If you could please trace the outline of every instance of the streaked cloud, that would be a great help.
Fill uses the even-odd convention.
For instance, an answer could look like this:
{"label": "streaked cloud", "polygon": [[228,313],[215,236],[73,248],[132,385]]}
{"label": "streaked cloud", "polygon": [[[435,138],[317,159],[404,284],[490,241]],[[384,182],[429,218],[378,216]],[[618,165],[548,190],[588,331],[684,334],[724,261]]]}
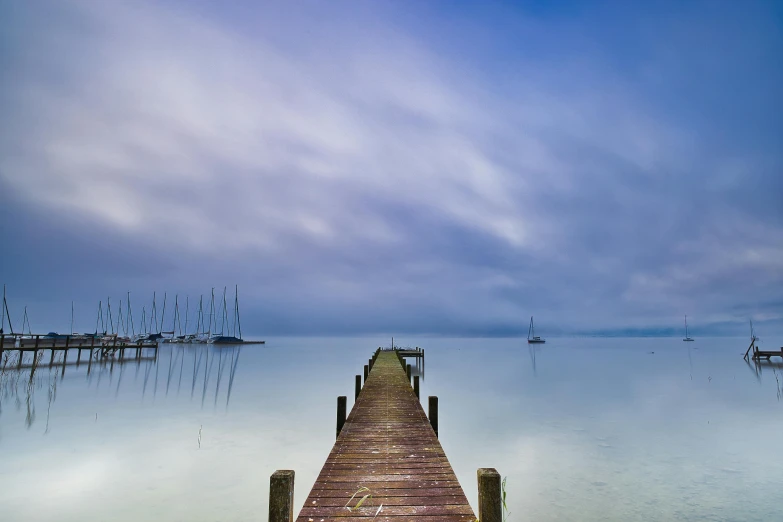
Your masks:
{"label": "streaked cloud", "polygon": [[[421,8],[421,22],[393,5],[318,7],[242,6],[218,7],[175,2],[102,3],[73,1],[6,6],[8,75],[0,88],[0,108],[9,118],[0,133],[0,181],[9,199],[2,240],[26,245],[24,251],[0,265],[16,300],[91,302],[108,292],[151,293],[152,289],[194,294],[237,281],[246,295],[247,323],[272,332],[395,330],[462,333],[505,333],[524,328],[524,316],[536,313],[543,323],[564,331],[668,325],[688,311],[698,324],[742,322],[754,313],[782,326],[779,288],[783,288],[783,161],[770,136],[783,134],[769,113],[783,108],[768,84],[780,84],[783,73],[771,60],[783,56],[780,32],[762,5],[738,13],[725,5],[704,19],[693,6],[681,11],[675,25],[660,13],[614,12],[539,14],[495,6],[477,16],[442,6]],[[40,261],[48,246],[31,239],[46,231],[65,241],[91,244],[65,260]],[[740,38],[741,46],[716,55],[723,29]],[[601,33],[620,17],[628,27]],[[721,85],[736,72],[747,79]],[[54,312],[41,305],[41,322]]]}

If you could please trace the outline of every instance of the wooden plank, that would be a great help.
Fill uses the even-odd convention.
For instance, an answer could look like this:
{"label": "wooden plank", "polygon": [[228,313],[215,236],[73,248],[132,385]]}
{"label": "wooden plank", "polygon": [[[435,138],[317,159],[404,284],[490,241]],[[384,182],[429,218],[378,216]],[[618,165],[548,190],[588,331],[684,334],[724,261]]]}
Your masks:
{"label": "wooden plank", "polygon": [[379,503],[368,506],[363,503],[361,507],[339,506],[304,506],[300,512],[300,517],[341,517],[350,512],[353,516],[373,516],[377,513],[389,516],[452,515],[469,515],[473,513],[469,505],[409,505],[405,506],[397,505],[390,506]]}
{"label": "wooden plank", "polygon": [[[372,364],[372,368],[298,517],[298,522],[316,522],[349,518],[377,522],[390,521],[399,522],[413,520],[420,522],[475,521],[475,516],[429,421],[395,353],[381,351]],[[362,500],[360,508],[354,507]]]}
{"label": "wooden plank", "polygon": [[[456,485],[451,487],[434,487],[428,488],[424,497],[421,489],[417,488],[372,488],[373,498],[393,498],[397,497],[424,498],[433,498],[456,497],[462,498],[455,489],[460,486]],[[318,500],[323,501],[324,499],[333,498],[342,500],[344,506],[349,498],[354,494],[356,490],[351,488],[347,489],[318,489],[312,489],[318,492]]]}
{"label": "wooden plank", "polygon": [[[458,495],[452,495],[434,496],[426,496],[404,495],[393,496],[385,495],[375,495],[364,503],[377,506],[384,505],[407,506],[432,505],[459,505],[462,498]],[[333,506],[342,507],[346,506],[345,498],[335,497],[323,496],[317,500],[311,501],[320,506]],[[355,506],[358,499],[351,500],[351,505]],[[348,493],[348,499],[353,493]],[[323,490],[326,491],[334,491],[332,490]]]}
{"label": "wooden plank", "polygon": [[411,520],[418,522],[476,522],[476,517],[473,515],[420,515],[415,517],[409,516],[394,516],[388,517],[381,514],[377,517],[352,515],[349,511],[348,514],[343,514],[333,517],[302,517],[296,518],[297,522],[301,520],[309,522],[338,522],[350,518],[358,522],[364,521],[369,522],[405,522]]}

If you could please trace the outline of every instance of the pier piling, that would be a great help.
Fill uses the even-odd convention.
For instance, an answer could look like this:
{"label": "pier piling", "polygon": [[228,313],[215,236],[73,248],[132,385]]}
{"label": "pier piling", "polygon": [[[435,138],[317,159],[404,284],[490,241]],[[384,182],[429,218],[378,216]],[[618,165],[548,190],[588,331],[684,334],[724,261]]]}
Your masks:
{"label": "pier piling", "polygon": [[503,522],[502,515],[501,481],[499,473],[493,468],[480,468],[477,470],[478,488],[478,517],[481,522]]}
{"label": "pier piling", "polygon": [[414,392],[417,399],[420,399],[420,377],[416,374],[413,378],[413,382]]}
{"label": "pier piling", "polygon": [[268,522],[290,522],[294,521],[293,510],[294,484],[295,474],[293,470],[277,470],[271,475],[270,480],[269,507]]}
{"label": "pier piling", "polygon": [[336,436],[338,437],[344,425],[346,420],[347,402],[347,396],[338,396],[337,401],[337,415]]}
{"label": "pier piling", "polygon": [[355,378],[355,400],[359,398],[358,397],[361,391],[362,385],[362,376],[360,375],[356,375]]}
{"label": "pier piling", "polygon": [[428,396],[428,414],[430,423],[434,431],[436,436],[438,436],[438,396]]}

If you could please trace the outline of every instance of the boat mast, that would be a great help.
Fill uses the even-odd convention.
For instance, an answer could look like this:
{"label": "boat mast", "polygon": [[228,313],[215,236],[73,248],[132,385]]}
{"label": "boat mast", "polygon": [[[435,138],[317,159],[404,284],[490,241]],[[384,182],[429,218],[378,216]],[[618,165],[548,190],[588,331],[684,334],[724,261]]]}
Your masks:
{"label": "boat mast", "polygon": [[241,329],[241,325],[239,316],[238,295],[238,284],[235,287],[235,319],[236,325],[238,332],[238,339],[242,339]]}
{"label": "boat mast", "polygon": [[9,311],[8,309],[6,297],[6,286],[4,283],[3,288],[3,304],[2,323],[0,323],[0,332],[4,332],[5,319],[7,317],[9,329],[12,336],[14,333]]}
{"label": "boat mast", "polygon": [[198,336],[204,333],[199,330],[205,326],[203,323],[203,294],[201,294],[199,302],[199,307],[197,317],[196,335]]}
{"label": "boat mast", "polygon": [[29,319],[27,312],[27,306],[25,306],[24,309],[24,314],[22,327],[21,334],[24,334],[24,330],[25,324],[26,322],[28,329],[28,333],[31,337],[32,336],[31,329],[31,327]]}
{"label": "boat mast", "polygon": [[164,300],[161,318],[160,324],[160,328],[158,331],[163,334],[163,327],[165,315],[166,302],[167,298],[167,294],[168,293],[164,292]]}
{"label": "boat mast", "polygon": [[[110,303],[110,297],[107,297],[107,311],[108,327],[109,327],[113,328],[113,322]],[[112,333],[114,333],[113,330]]]}
{"label": "boat mast", "polygon": [[130,299],[130,292],[127,292],[127,306],[128,310],[127,313],[128,317],[127,319],[127,323],[130,327],[131,331],[131,335],[135,336],[135,326],[133,320],[132,313],[132,309]]}
{"label": "boat mast", "polygon": [[687,315],[685,315],[685,332],[686,336],[684,337],[688,338],[689,337],[688,334],[687,319]]}
{"label": "boat mast", "polygon": [[534,336],[534,329],[533,320],[533,316],[531,316],[529,327],[528,335],[528,339],[532,338],[531,337],[531,330]]}
{"label": "boat mast", "polygon": [[186,296],[186,315],[185,322],[184,335],[187,336],[187,332],[188,332],[187,328],[188,324],[189,306],[189,296]]}
{"label": "boat mast", "polygon": [[150,317],[150,321],[149,332],[152,333],[156,333],[155,330],[157,327],[157,321],[156,298],[156,293],[154,290],[153,295],[153,300]]}
{"label": "boat mast", "polygon": [[210,306],[209,323],[209,329],[207,333],[208,338],[211,338],[212,334],[212,327],[214,312],[214,286],[212,289],[212,294]]}
{"label": "boat mast", "polygon": [[179,323],[179,332],[181,335],[181,324],[178,307],[178,293],[175,296],[175,306],[174,317],[172,325],[172,338],[175,337],[175,333],[177,330],[177,326]]}
{"label": "boat mast", "polygon": [[223,299],[223,311],[221,320],[221,335],[225,335],[225,327],[227,320],[227,310],[226,293],[227,287],[224,286]]}
{"label": "boat mast", "polygon": [[122,312],[122,300],[120,300],[118,313],[117,328],[116,330],[118,335],[120,332],[120,326],[122,323],[123,329],[123,335],[126,336],[127,334],[127,328],[124,322]]}
{"label": "boat mast", "polygon": [[98,312],[96,316],[96,325],[95,334],[97,337],[97,335],[99,331],[99,325],[101,321],[102,317],[102,301],[99,301],[99,305]]}
{"label": "boat mast", "polygon": [[73,325],[74,321],[74,303],[72,300],[71,311],[71,322],[70,331],[69,335],[73,335],[74,333]]}

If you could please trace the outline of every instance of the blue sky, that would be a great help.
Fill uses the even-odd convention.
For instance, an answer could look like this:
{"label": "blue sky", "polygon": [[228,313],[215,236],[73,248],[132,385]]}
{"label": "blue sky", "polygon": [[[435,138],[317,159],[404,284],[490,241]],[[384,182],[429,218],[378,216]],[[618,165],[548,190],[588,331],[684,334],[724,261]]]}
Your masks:
{"label": "blue sky", "polygon": [[511,335],[525,331],[531,314],[543,332],[660,332],[678,328],[686,312],[696,332],[744,336],[749,317],[768,332],[783,332],[783,53],[783,10],[777,2],[672,2],[640,7],[629,3],[332,2],[328,3],[99,2],[66,0],[0,3],[0,115],[0,235],[6,254],[0,257],[0,280],[6,283],[17,329],[26,304],[35,329],[66,331],[75,300],[78,330],[92,330],[98,300],[131,294],[136,315],[155,290],[197,299],[214,287],[239,285],[245,329],[260,334],[427,333],[465,335]]}

